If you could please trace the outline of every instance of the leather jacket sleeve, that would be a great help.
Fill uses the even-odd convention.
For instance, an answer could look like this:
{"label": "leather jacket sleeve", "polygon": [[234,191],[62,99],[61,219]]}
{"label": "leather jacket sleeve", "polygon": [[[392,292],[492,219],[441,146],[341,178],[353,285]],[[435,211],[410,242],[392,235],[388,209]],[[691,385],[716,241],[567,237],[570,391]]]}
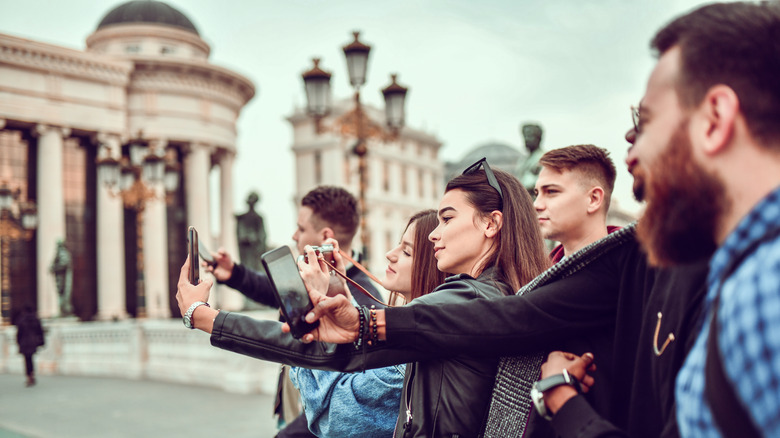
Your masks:
{"label": "leather jacket sleeve", "polygon": [[600,416],[588,403],[581,394],[567,401],[561,408],[552,418],[551,423],[556,432],[556,434],[562,438],[623,438],[629,436],[625,433]]}
{"label": "leather jacket sleeve", "polygon": [[[436,353],[402,348],[393,348],[384,343],[358,351],[350,344],[337,345],[321,343],[305,344],[295,339],[289,334],[281,333],[281,322],[265,320],[259,320],[243,315],[227,312],[220,312],[215,320],[211,338],[211,345],[227,350],[264,360],[302,367],[316,369],[353,372],[439,357]],[[435,292],[416,299],[414,303],[409,305],[428,304],[434,307],[444,303],[466,301],[485,301],[484,296],[499,296],[502,292],[495,285],[460,276],[453,281],[449,281],[437,288]]]}
{"label": "leather jacket sleeve", "polygon": [[278,308],[278,304],[275,297],[270,280],[264,271],[260,272],[253,271],[238,263],[236,263],[230,278],[224,284],[240,292],[248,298],[261,304],[276,308]]}
{"label": "leather jacket sleeve", "polygon": [[521,296],[517,295],[488,300],[476,300],[466,303],[447,303],[437,306],[422,304],[385,309],[387,345],[402,350],[415,350],[445,356],[458,353],[512,356],[537,351],[548,351],[562,348],[558,343],[584,330],[601,329],[614,324],[620,288],[633,287],[629,282],[644,282],[645,274],[638,275],[633,266],[645,266],[636,260],[642,256],[637,244],[615,247],[608,255],[592,262],[587,269],[580,270],[567,277],[551,282]]}

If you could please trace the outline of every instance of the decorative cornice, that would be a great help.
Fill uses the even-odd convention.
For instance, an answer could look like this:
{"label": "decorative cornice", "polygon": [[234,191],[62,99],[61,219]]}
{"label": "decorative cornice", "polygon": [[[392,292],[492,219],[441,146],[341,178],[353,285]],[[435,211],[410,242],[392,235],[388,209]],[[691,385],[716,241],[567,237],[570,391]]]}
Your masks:
{"label": "decorative cornice", "polygon": [[128,82],[133,66],[131,62],[83,52],[58,46],[41,43],[0,33],[0,64],[8,64],[31,69],[84,79],[89,79],[114,85],[125,86]]}
{"label": "decorative cornice", "polygon": [[205,63],[186,60],[170,59],[162,60],[158,58],[142,57],[134,57],[136,68],[132,76],[130,87],[134,91],[154,91],[175,92],[206,97],[210,100],[224,102],[239,112],[243,107],[255,94],[255,88],[251,81],[240,75],[231,71]]}

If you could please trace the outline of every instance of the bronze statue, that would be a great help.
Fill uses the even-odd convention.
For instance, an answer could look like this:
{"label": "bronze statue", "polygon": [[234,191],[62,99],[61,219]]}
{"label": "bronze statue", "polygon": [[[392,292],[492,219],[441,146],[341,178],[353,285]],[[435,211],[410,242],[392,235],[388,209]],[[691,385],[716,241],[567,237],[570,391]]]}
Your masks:
{"label": "bronze statue", "polygon": [[266,245],[266,233],[262,216],[255,211],[255,205],[260,199],[259,195],[255,192],[251,192],[247,198],[248,212],[236,216],[237,228],[237,235],[241,264],[256,271],[261,269],[261,255],[267,250]]}
{"label": "bronze statue", "polygon": [[59,300],[60,316],[71,316],[73,312],[71,299],[72,287],[72,258],[70,253],[66,247],[64,240],[58,240],[54,259],[50,267],[50,271],[54,274],[57,291]]}
{"label": "bronze statue", "polygon": [[539,160],[544,153],[540,147],[543,133],[541,126],[534,123],[527,123],[522,125],[521,130],[525,143],[526,148],[528,152],[528,156],[517,166],[516,175],[526,189],[533,197],[535,184],[541,170],[541,166],[539,166]]}

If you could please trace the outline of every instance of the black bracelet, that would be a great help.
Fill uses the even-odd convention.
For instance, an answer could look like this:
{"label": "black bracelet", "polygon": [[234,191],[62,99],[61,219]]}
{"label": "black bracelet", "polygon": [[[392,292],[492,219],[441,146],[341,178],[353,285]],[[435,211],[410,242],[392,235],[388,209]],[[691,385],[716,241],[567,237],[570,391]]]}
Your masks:
{"label": "black bracelet", "polygon": [[378,329],[376,313],[376,309],[374,305],[371,305],[370,311],[370,318],[369,327],[370,331],[369,335],[372,337],[367,342],[369,346],[377,345],[378,341]]}
{"label": "black bracelet", "polygon": [[366,319],[365,315],[363,311],[363,308],[359,306],[354,306],[358,312],[359,316],[359,329],[357,339],[352,343],[357,351],[362,347],[363,343],[363,339]]}

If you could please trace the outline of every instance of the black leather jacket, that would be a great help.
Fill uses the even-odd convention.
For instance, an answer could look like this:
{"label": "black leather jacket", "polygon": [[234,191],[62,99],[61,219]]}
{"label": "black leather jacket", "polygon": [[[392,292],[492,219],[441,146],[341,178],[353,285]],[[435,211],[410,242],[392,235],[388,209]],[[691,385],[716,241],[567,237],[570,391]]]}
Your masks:
{"label": "black leather jacket", "polygon": [[[210,341],[214,346],[261,359],[309,368],[351,372],[415,361],[408,367],[395,435],[417,437],[469,437],[478,435],[487,410],[496,371],[497,357],[478,358],[474,356],[458,355],[433,357],[415,350],[402,351],[387,348],[381,343],[364,351],[358,351],[350,344],[338,346],[320,343],[304,344],[281,332],[280,325],[277,321],[261,321],[238,314],[220,312],[215,321]],[[490,268],[476,279],[464,274],[450,277],[432,293],[417,299],[410,306],[425,303],[435,305],[468,301],[474,299],[499,297],[512,292],[506,284],[498,281]],[[407,402],[411,409],[412,420],[407,426]]]}

